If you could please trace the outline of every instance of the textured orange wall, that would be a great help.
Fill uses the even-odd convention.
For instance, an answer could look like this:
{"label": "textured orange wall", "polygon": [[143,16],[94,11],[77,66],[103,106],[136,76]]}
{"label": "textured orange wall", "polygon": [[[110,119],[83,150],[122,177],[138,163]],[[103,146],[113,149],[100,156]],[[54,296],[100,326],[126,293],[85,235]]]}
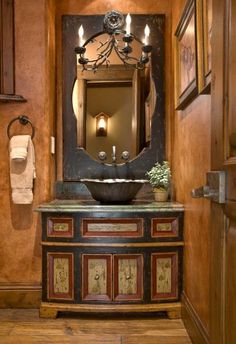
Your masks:
{"label": "textured orange wall", "polygon": [[[52,26],[49,22],[54,18],[49,16],[49,12],[54,10],[47,5],[53,1],[15,0],[15,68],[16,94],[22,95],[27,99],[26,103],[0,104],[0,194],[0,225],[0,285],[17,283],[36,284],[41,282],[41,250],[40,243],[41,231],[39,217],[33,210],[38,204],[50,199],[50,189],[53,176],[52,161],[49,150],[49,139],[52,132],[52,102],[48,96],[54,92],[49,71],[48,28]],[[11,193],[9,179],[9,163],[8,146],[9,142],[6,132],[9,121],[20,114],[28,115],[35,128],[35,134],[34,143],[36,155],[36,170],[37,176],[34,189],[34,201],[32,205],[13,205],[10,198]],[[12,127],[11,134],[17,134],[29,132],[27,127],[22,132],[22,127],[15,122]]]}
{"label": "textured orange wall", "polygon": [[[185,207],[185,238],[184,271],[184,290],[189,300],[194,308],[207,331],[209,331],[209,250],[210,246],[209,239],[209,229],[210,203],[208,200],[191,198],[190,193],[191,189],[205,185],[205,173],[210,170],[210,115],[211,99],[210,95],[200,95],[183,111],[175,112],[173,118],[174,132],[172,162],[177,201],[183,203]],[[173,33],[174,33],[186,0],[173,0]]]}

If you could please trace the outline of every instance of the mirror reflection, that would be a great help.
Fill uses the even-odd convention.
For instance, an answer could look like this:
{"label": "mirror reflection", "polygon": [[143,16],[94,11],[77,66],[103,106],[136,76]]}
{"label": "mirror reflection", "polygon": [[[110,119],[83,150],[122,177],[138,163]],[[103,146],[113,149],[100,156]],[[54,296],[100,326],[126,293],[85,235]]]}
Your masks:
{"label": "mirror reflection", "polygon": [[128,151],[130,154],[130,158],[134,158],[137,154],[137,135],[132,128],[132,86],[127,83],[116,83],[110,85],[106,82],[100,86],[99,84],[89,84],[87,90],[86,124],[86,150],[92,157],[97,158],[100,151],[106,152],[107,156],[105,162],[110,163],[112,162],[112,146],[116,146],[116,163],[122,163],[121,157],[122,151]]}
{"label": "mirror reflection", "polygon": [[[109,67],[105,66],[100,66],[96,72],[89,70],[83,70],[83,66],[77,65],[77,79],[74,87],[72,100],[74,113],[77,120],[77,141],[78,147],[84,148],[89,155],[98,161],[101,156],[101,151],[105,163],[125,163],[123,152],[128,152],[129,161],[133,159],[150,143],[151,119],[155,104],[155,90],[151,76],[150,64],[143,69],[138,69],[119,63],[116,55],[111,54],[109,58]],[[87,54],[93,54],[93,48],[87,49]],[[114,148],[115,146],[116,157],[114,161]],[[134,53],[139,47],[134,48]]]}

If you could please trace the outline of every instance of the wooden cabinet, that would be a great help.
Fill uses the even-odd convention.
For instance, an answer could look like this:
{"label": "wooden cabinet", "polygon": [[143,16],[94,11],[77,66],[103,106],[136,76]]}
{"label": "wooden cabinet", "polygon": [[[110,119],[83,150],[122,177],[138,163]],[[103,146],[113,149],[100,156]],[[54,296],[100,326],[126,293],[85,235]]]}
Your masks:
{"label": "wooden cabinet", "polygon": [[56,317],[58,311],[99,312],[147,312],[166,311],[170,317],[180,317],[180,299],[182,286],[183,228],[183,207],[175,203],[132,205],[121,206],[89,205],[61,201],[60,203],[54,202],[40,206],[37,211],[42,212],[42,301],[40,311],[41,317]]}

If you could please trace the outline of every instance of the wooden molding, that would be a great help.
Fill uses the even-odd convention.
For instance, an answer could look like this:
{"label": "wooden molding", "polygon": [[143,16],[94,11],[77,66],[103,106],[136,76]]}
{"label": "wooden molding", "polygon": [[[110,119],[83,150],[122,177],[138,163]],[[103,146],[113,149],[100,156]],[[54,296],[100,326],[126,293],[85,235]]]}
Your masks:
{"label": "wooden molding", "polygon": [[195,310],[189,300],[185,293],[183,293],[182,298],[182,319],[189,335],[194,344],[209,344],[209,335],[206,330]]}
{"label": "wooden molding", "polygon": [[[148,242],[144,242],[138,243],[140,242],[130,243],[109,243],[109,248],[110,247],[161,247],[179,247],[184,246],[184,242],[183,241],[180,241],[176,242]],[[45,246],[55,247],[53,246],[59,247],[57,246],[64,247],[107,247],[108,245],[107,243],[92,243],[88,242],[88,243],[67,242],[50,242],[42,241],[40,245]]]}
{"label": "wooden molding", "polygon": [[42,302],[40,306],[40,317],[47,318],[56,318],[59,311],[63,311],[64,312],[68,311],[72,312],[91,313],[93,312],[98,313],[128,313],[130,312],[135,313],[146,312],[148,313],[161,311],[167,311],[167,316],[171,319],[176,319],[180,318],[180,312],[181,304],[178,302],[174,303],[138,304],[80,304],[71,304],[46,302]]}
{"label": "wooden molding", "polygon": [[41,292],[42,290],[41,285],[18,284],[14,284],[8,285],[1,284],[0,287],[0,308],[39,308],[41,300]]}
{"label": "wooden molding", "polygon": [[0,102],[27,102],[27,101],[23,96],[19,95],[11,94],[13,95],[1,94],[0,95]]}

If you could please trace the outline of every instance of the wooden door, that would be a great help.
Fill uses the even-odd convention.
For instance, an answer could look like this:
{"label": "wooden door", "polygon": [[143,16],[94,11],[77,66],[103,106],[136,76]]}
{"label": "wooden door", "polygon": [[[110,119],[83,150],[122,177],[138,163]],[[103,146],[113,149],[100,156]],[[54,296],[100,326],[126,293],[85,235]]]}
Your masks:
{"label": "wooden door", "polygon": [[212,344],[232,344],[236,343],[236,46],[235,42],[236,30],[236,0],[213,0],[212,71],[212,123],[211,127],[212,133],[211,154],[212,152],[212,170],[225,170],[226,174],[226,203],[222,205],[212,202],[211,221],[211,267],[210,302],[211,306],[210,319],[210,340]]}

